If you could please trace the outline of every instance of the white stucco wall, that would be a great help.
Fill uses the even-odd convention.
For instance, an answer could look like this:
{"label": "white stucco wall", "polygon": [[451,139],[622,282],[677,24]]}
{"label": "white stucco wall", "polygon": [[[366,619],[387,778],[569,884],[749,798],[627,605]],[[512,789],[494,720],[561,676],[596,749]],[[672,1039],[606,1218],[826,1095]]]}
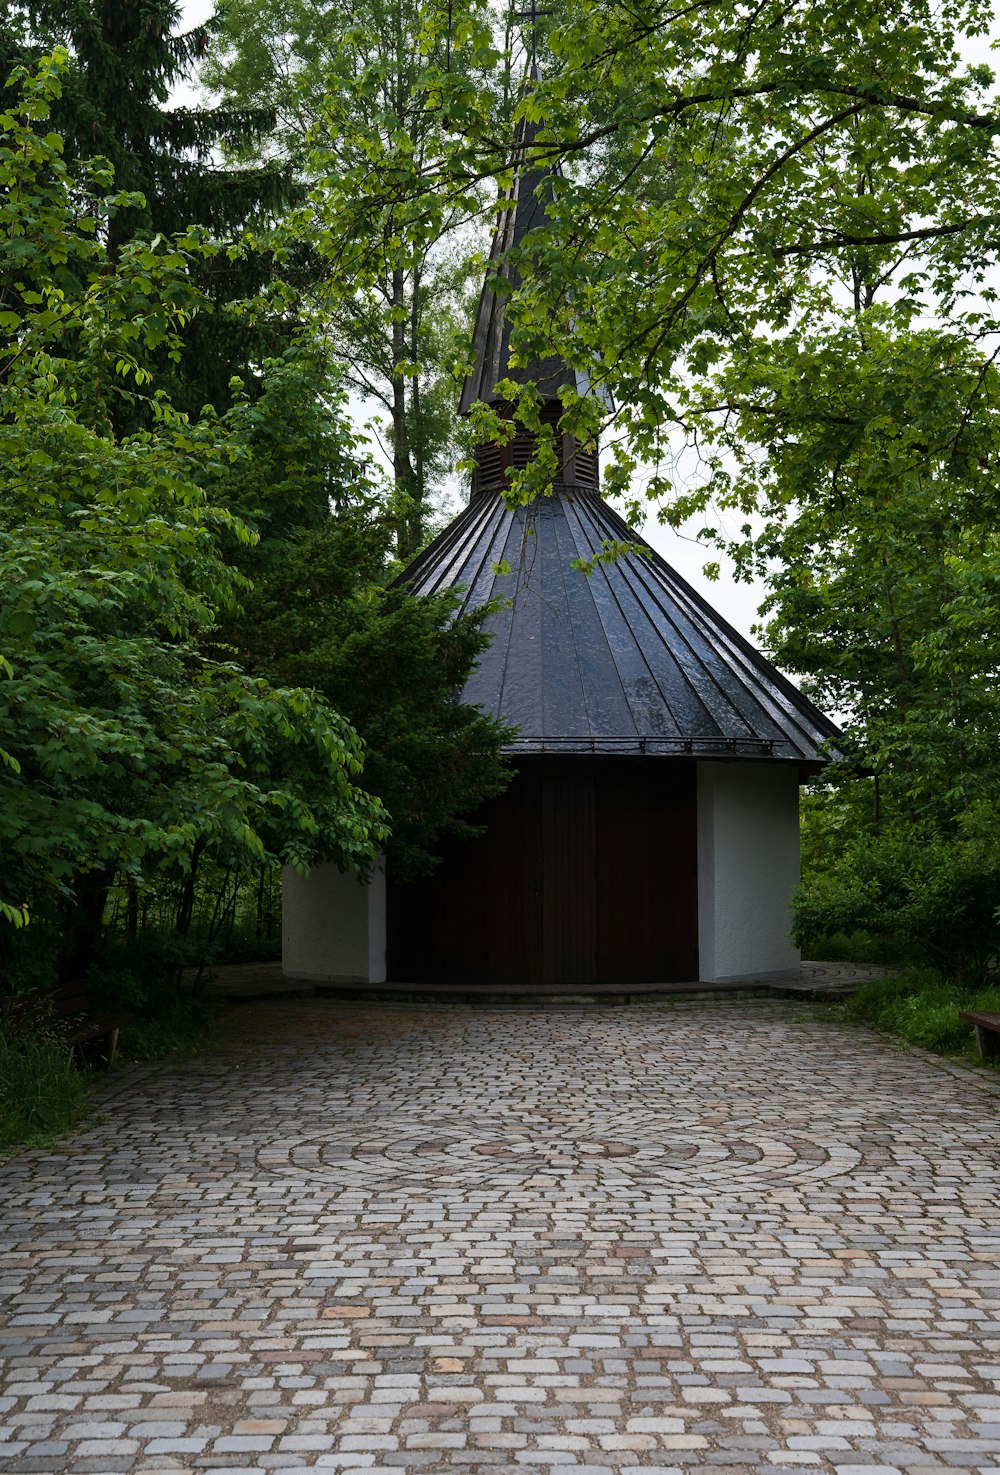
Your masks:
{"label": "white stucco wall", "polygon": [[700,978],[704,981],[722,981],[769,974],[779,975],[796,972],[800,956],[789,940],[791,894],[799,879],[800,863],[797,771],[793,765],[742,762],[704,762],[698,765],[698,885]]}
{"label": "white stucco wall", "polygon": [[342,873],[333,863],[314,867],[307,876],[299,876],[290,866],[282,869],[282,966],[285,977],[315,982],[384,982],[386,977],[385,876],[383,865],[376,866],[369,883],[363,885],[354,873]]}

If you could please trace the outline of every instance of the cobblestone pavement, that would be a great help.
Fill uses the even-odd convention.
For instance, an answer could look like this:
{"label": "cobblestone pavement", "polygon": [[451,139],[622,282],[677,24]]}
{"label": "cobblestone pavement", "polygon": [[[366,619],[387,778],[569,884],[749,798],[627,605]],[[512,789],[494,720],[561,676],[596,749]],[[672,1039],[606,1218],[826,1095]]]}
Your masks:
{"label": "cobblestone pavement", "polygon": [[123,1073],[105,1082],[105,1121],[54,1152],[27,1152],[0,1165],[1,1468],[18,1472],[266,1470],[616,1472],[636,1467],[706,1475],[812,1466],[851,1475],[972,1470],[1000,1475],[998,1082],[990,1075],[901,1052],[793,1001],[729,998],[647,1007],[541,1013],[362,1009],[307,999],[240,1008],[226,1052]]}

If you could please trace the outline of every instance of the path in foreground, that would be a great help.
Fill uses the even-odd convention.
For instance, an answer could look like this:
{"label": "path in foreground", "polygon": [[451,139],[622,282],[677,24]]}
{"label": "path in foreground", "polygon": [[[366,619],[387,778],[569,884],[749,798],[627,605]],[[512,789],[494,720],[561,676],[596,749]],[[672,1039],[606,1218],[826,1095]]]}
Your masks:
{"label": "path in foreground", "polygon": [[1,1468],[22,1472],[299,1469],[464,1471],[665,1469],[710,1472],[791,1467],[1000,1471],[1000,1184],[995,1082],[812,1018],[801,1004],[728,999],[662,1007],[538,1014],[363,1010],[305,1000],[254,1006],[230,1051],[110,1080],[106,1122],[55,1153],[27,1153],[0,1166]]}

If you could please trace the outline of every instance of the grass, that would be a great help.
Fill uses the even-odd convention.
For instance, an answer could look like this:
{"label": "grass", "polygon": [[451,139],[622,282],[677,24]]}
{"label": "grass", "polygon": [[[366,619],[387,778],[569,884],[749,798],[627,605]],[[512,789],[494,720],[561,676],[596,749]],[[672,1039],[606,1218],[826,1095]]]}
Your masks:
{"label": "grass", "polygon": [[844,1013],[850,1018],[901,1039],[909,1044],[943,1054],[961,1054],[978,1061],[972,1026],[959,1018],[959,1011],[972,1009],[1000,1011],[1000,986],[964,986],[948,980],[932,969],[911,967],[896,975],[872,982],[855,991],[842,1005]]}
{"label": "grass", "polygon": [[84,1123],[90,1115],[90,1103],[86,1073],[74,1067],[67,1049],[42,1036],[30,1037],[11,1042],[0,1036],[0,1151],[19,1146],[37,1146],[46,1145]]}
{"label": "grass", "polygon": [[124,1062],[146,1062],[176,1054],[190,1055],[211,1047],[215,1040],[222,1006],[213,1000],[182,998],[174,1000],[122,1027],[119,1037],[118,1058]]}
{"label": "grass", "polygon": [[[89,1087],[90,1072],[75,1065],[67,1049],[41,1034],[9,1040],[0,1035],[0,1154],[18,1148],[48,1146],[89,1121],[92,1115]],[[162,1006],[154,1014],[137,1019],[120,1030],[117,1058],[121,1063],[146,1062],[177,1054],[191,1055],[214,1044],[221,1005],[182,998]]]}

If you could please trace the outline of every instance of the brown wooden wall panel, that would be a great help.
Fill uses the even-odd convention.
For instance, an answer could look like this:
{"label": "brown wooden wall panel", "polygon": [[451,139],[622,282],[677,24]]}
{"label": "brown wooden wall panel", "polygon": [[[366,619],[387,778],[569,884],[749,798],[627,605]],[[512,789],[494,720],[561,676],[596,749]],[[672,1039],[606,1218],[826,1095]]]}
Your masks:
{"label": "brown wooden wall panel", "polygon": [[388,891],[388,967],[391,980],[465,985],[640,983],[697,979],[697,841],[695,764],[677,760],[544,758],[524,762],[506,794],[488,804],[477,819],[488,827],[483,838],[447,844],[441,865],[431,878],[407,887],[390,881]]}
{"label": "brown wooden wall panel", "polygon": [[489,849],[487,889],[479,904],[480,922],[488,932],[484,982],[511,980],[534,984],[542,982],[543,918],[543,816],[544,776],[536,766],[516,776],[508,792],[489,806],[488,836],[483,845]]}
{"label": "brown wooden wall panel", "polygon": [[694,763],[664,766],[663,780],[650,791],[647,812],[649,831],[649,861],[648,874],[651,943],[650,964],[653,977],[687,982],[699,978],[698,925],[696,767]]}
{"label": "brown wooden wall panel", "polygon": [[595,787],[594,764],[570,760],[544,770],[542,840],[543,888],[543,942],[542,979],[547,984],[593,983],[597,976],[595,828]]}
{"label": "brown wooden wall panel", "polygon": [[650,913],[648,876],[649,854],[649,827],[646,821],[646,796],[656,775],[640,775],[644,781],[638,784],[627,766],[612,764],[599,783],[596,819],[596,917],[598,968],[601,981],[648,981],[650,969],[649,952]]}
{"label": "brown wooden wall panel", "polygon": [[599,977],[606,982],[687,981],[697,979],[697,832],[695,764],[617,761],[610,761],[602,768],[597,788],[597,900]]}

